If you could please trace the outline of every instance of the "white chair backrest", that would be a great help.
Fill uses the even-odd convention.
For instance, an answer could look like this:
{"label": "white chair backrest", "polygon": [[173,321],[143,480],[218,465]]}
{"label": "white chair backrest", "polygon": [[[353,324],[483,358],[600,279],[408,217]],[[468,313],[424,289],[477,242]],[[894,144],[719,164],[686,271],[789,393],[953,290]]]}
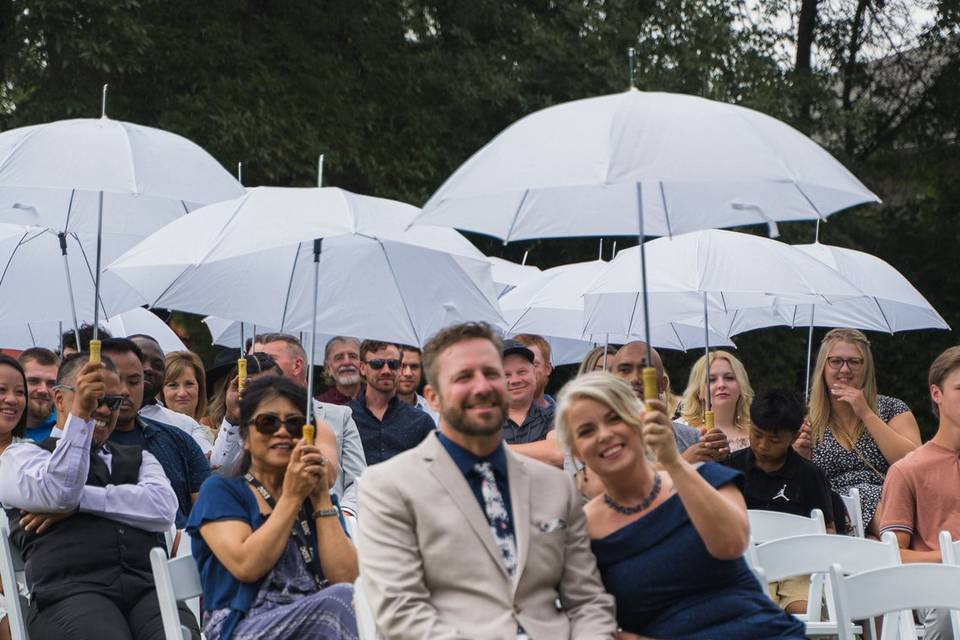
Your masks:
{"label": "white chair backrest", "polygon": [[823,512],[818,509],[814,509],[809,518],[784,513],[761,510],[748,510],[750,533],[754,542],[758,544],[781,538],[807,534],[826,534]]}
{"label": "white chair backrest", "polygon": [[[23,570],[23,562],[19,552],[10,542],[10,532],[8,523],[5,513],[0,521],[0,581],[3,585],[3,602],[6,610],[10,628],[12,640],[27,640],[27,635],[24,616],[19,593],[17,579],[17,572]],[[1,508],[0,513],[4,513]]]}
{"label": "white chair backrest", "polygon": [[[954,542],[949,531],[941,531],[939,537],[939,541],[942,559],[942,564],[953,565],[960,565],[960,540]],[[951,611],[951,618],[954,628],[960,627],[960,612],[956,611]],[[955,638],[960,639],[955,633]]]}
{"label": "white chair backrest", "polygon": [[849,516],[856,536],[860,538],[865,538],[865,531],[863,521],[859,489],[853,486],[847,495],[841,495],[840,497]]}
{"label": "white chair backrest", "polygon": [[377,631],[375,620],[364,590],[362,577],[358,576],[353,584],[354,588],[354,609],[357,620],[358,634],[360,640],[376,640],[380,637]]}
{"label": "white chair backrest", "polygon": [[755,563],[764,570],[768,581],[779,581],[789,577],[829,571],[833,563],[840,564],[844,573],[849,574],[900,564],[900,556],[895,537],[886,536],[882,542],[832,534],[810,534],[778,539],[758,545],[754,550]]}
{"label": "white chair backrest", "polygon": [[[838,628],[840,640],[854,640],[853,634],[847,622],[873,617],[888,613],[921,608],[939,608],[960,610],[960,566],[926,563],[915,563],[883,568],[847,576],[837,563],[831,567],[830,575],[833,586],[833,597],[838,619],[841,623]],[[953,637],[960,638],[960,627],[953,618]],[[901,624],[900,639],[904,640],[905,631]]]}
{"label": "white chair backrest", "polygon": [[939,538],[942,560],[943,564],[960,565],[960,540],[953,541],[950,532],[946,531],[941,531]]}
{"label": "white chair backrest", "polygon": [[178,640],[189,639],[189,633],[181,627],[177,605],[178,601],[187,601],[201,595],[202,591],[199,574],[193,557],[189,554],[168,560],[166,550],[156,546],[150,553],[150,560],[161,612],[165,640]]}

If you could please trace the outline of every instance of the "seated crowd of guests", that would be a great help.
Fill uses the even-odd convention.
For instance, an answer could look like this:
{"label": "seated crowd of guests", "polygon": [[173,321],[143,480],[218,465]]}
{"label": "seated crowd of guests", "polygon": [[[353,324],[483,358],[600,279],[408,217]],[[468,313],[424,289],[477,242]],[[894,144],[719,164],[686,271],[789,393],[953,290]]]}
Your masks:
{"label": "seated crowd of guests", "polygon": [[[27,625],[31,638],[164,638],[149,558],[150,548],[189,544],[203,587],[201,620],[180,605],[180,622],[194,639],[357,638],[353,585],[359,574],[379,631],[386,638],[803,638],[805,626],[794,615],[806,612],[809,579],[801,576],[761,587],[743,558],[749,539],[748,508],[806,515],[819,508],[831,534],[851,529],[840,496],[859,489],[863,528],[870,537],[895,533],[905,562],[940,562],[939,532],[960,536],[960,346],[945,351],[930,367],[928,385],[940,428],[923,446],[916,418],[902,401],[878,394],[870,341],[856,329],[832,329],[820,343],[807,404],[789,389],[753,390],[743,362],[719,349],[695,361],[684,393],[675,396],[658,353],[641,342],[592,350],[555,399],[546,393],[552,371],[550,342],[530,333],[502,340],[487,325],[470,323],[443,329],[422,348],[337,335],[325,345],[323,366],[328,388],[314,398],[307,391],[309,359],[298,339],[282,332],[255,335],[244,352],[225,349],[208,369],[191,351],[165,353],[151,336],[104,337],[100,364],[88,361],[89,328],[66,336],[61,354],[37,347],[0,360],[0,496],[14,543],[25,560],[26,585],[2,585],[29,594]],[[949,616],[933,609],[925,614],[929,637],[949,638]],[[644,405],[643,368],[655,368],[659,398]],[[308,415],[315,419],[316,437],[309,445],[303,436]],[[0,640],[10,636],[5,620],[0,622]]]}

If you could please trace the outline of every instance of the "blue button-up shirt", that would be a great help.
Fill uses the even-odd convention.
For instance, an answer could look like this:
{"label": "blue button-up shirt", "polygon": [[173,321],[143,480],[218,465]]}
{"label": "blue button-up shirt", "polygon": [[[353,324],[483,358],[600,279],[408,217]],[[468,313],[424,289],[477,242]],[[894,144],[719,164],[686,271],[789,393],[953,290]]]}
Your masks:
{"label": "blue button-up shirt", "polygon": [[209,463],[200,448],[191,436],[178,428],[138,416],[134,429],[127,431],[114,430],[109,439],[110,442],[128,445],[140,445],[157,459],[162,467],[178,499],[178,508],[176,516],[176,528],[183,528],[192,507],[192,494],[199,492],[200,487],[210,474]]}
{"label": "blue button-up shirt", "polygon": [[386,460],[421,443],[436,428],[431,417],[422,411],[402,401],[396,395],[390,399],[382,421],[367,408],[364,391],[347,405],[351,408],[361,440],[367,465],[372,465]]}
{"label": "blue button-up shirt", "polygon": [[437,436],[443,446],[466,479],[485,516],[486,516],[485,503],[482,493],[482,478],[474,469],[475,464],[483,462],[490,462],[493,468],[497,486],[503,499],[508,516],[510,535],[514,534],[512,509],[510,497],[506,454],[502,442],[489,456],[481,458],[451,440],[438,431]]}

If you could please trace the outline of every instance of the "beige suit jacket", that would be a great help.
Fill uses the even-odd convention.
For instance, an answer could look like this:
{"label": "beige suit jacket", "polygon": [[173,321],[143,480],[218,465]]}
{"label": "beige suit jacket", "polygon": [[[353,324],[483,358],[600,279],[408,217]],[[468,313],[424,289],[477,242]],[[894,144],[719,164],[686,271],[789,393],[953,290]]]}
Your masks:
{"label": "beige suit jacket", "polygon": [[[514,639],[519,623],[532,640],[611,639],[616,633],[614,598],[604,591],[586,533],[584,514],[571,478],[558,469],[507,451],[508,478],[519,564],[513,578],[508,576],[485,515],[466,480],[437,437],[432,435],[416,447],[365,471],[359,487],[359,563],[364,586],[380,632],[386,639]],[[558,611],[555,603],[559,597],[563,611]]]}

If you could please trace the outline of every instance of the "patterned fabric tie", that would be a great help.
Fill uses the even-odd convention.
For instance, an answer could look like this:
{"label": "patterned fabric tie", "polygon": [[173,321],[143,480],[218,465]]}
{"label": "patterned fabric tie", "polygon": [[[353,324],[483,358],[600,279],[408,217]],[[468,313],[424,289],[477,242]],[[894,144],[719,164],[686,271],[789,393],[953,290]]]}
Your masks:
{"label": "patterned fabric tie", "polygon": [[515,541],[509,525],[509,518],[505,503],[496,482],[491,462],[481,462],[474,465],[474,469],[482,479],[481,490],[484,501],[484,508],[494,540],[501,553],[504,565],[509,575],[513,576],[515,572],[517,563],[517,553]]}
{"label": "patterned fabric tie", "polygon": [[[505,503],[496,482],[491,462],[482,462],[474,465],[473,469],[482,478],[481,493],[484,500],[484,508],[494,540],[501,553],[504,565],[508,573],[512,577],[516,571],[517,561],[517,553],[515,539],[510,529],[509,518]],[[516,640],[530,640],[522,626],[518,625],[517,629]]]}

